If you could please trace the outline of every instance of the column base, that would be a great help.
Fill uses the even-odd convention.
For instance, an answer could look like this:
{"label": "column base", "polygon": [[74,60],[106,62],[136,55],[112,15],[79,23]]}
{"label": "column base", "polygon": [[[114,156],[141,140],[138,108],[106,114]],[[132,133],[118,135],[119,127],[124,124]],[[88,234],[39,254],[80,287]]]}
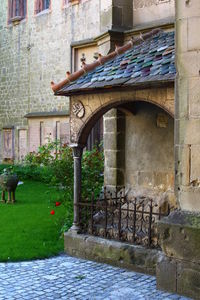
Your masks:
{"label": "column base", "polygon": [[68,231],[73,233],[76,234],[80,233],[80,229],[79,225],[78,225],[74,223],[70,229]]}
{"label": "column base", "polygon": [[160,236],[161,245],[164,255],[157,264],[157,269],[156,273],[158,289],[165,290],[196,299],[200,299],[200,222],[200,214],[182,211],[176,211],[160,221],[158,225],[158,229]]}

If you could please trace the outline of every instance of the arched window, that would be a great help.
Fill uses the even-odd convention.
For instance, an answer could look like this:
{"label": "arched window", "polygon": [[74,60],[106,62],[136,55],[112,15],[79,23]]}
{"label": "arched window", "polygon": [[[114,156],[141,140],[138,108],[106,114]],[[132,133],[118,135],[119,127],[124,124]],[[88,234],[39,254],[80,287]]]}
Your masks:
{"label": "arched window", "polygon": [[49,9],[50,7],[50,0],[36,0],[35,9],[35,13],[37,14],[44,10]]}
{"label": "arched window", "polygon": [[9,23],[11,23],[14,18],[18,17],[20,19],[24,19],[26,16],[26,12],[27,0],[9,0],[8,4],[9,14],[8,12],[9,18]]}

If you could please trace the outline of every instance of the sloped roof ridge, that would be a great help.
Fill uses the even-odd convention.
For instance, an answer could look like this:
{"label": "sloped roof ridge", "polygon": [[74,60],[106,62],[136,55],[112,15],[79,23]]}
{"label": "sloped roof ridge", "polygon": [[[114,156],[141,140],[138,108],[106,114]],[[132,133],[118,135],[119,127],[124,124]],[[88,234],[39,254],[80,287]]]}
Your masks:
{"label": "sloped roof ridge", "polygon": [[51,85],[51,87],[54,93],[61,89],[62,88],[66,85],[71,83],[75,81],[87,73],[94,70],[98,67],[105,64],[107,62],[111,60],[117,56],[122,54],[126,52],[128,50],[150,38],[155,35],[156,35],[162,31],[160,28],[158,28],[144,34],[139,34],[141,35],[137,38],[132,37],[132,39],[124,45],[120,47],[116,46],[115,51],[112,52],[107,55],[103,56],[99,53],[99,58],[91,64],[87,64],[83,63],[81,69],[73,73],[67,72],[66,75],[66,79],[57,84],[55,84],[52,80]]}

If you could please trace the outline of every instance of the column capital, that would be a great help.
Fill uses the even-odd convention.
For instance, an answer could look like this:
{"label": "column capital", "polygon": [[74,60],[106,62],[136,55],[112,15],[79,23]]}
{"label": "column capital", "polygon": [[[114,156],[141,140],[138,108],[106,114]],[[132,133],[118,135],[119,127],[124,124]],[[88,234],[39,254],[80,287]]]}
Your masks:
{"label": "column capital", "polygon": [[81,158],[82,156],[83,149],[85,146],[86,145],[76,144],[70,144],[70,146],[72,149],[73,153],[73,157],[76,158]]}

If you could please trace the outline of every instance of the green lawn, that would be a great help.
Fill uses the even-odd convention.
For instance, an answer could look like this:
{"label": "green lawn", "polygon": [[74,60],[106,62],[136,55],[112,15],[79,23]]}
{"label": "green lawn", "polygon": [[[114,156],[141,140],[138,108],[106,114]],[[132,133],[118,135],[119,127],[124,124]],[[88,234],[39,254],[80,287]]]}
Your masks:
{"label": "green lawn", "polygon": [[[55,207],[55,202],[60,200],[61,193],[54,188],[39,182],[33,181],[24,181],[24,184],[17,187],[15,204],[0,204],[0,261],[10,261],[25,260],[48,257],[63,251],[63,237],[61,233],[61,228],[67,216],[67,223],[70,224],[72,216],[71,212],[66,214],[67,208],[63,203],[59,206]],[[56,211],[54,215],[49,214],[52,210]]]}

